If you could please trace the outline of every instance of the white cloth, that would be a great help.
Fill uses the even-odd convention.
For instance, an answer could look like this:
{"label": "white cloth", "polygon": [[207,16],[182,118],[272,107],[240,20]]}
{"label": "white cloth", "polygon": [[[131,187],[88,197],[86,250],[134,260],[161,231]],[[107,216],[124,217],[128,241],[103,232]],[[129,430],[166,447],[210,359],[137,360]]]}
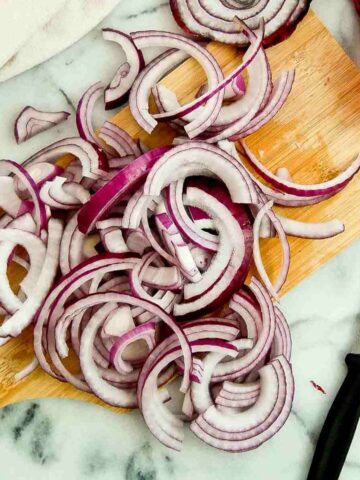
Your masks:
{"label": "white cloth", "polygon": [[103,20],[120,0],[0,0],[0,81],[4,81],[48,59],[73,44]]}

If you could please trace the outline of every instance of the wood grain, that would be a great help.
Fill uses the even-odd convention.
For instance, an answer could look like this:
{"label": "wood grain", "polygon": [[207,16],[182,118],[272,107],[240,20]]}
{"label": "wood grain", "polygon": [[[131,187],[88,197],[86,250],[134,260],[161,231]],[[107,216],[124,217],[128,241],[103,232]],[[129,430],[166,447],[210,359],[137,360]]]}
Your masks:
{"label": "wood grain", "polygon": [[[247,139],[247,143],[265,164],[273,170],[280,166],[286,166],[296,181],[307,183],[323,181],[332,177],[345,167],[360,150],[360,72],[313,13],[309,13],[290,39],[268,50],[271,67],[274,73],[289,67],[296,67],[296,78],[293,90],[285,106],[273,121]],[[295,209],[281,209],[290,217],[305,221],[322,221],[338,218],[344,221],[347,230],[341,235],[330,240],[313,241],[291,238],[292,262],[288,280],[282,293],[285,293],[347,246],[360,235],[358,206],[360,202],[360,180],[357,176],[344,191],[335,197],[315,206]],[[14,384],[14,373],[24,366],[31,356],[31,331],[1,348],[0,353],[0,406],[24,399],[56,396],[90,401],[103,405],[95,396],[79,391],[48,376],[38,369],[29,377],[18,384]],[[188,59],[162,82],[175,91],[183,102],[188,100],[205,80],[203,71],[195,61]],[[140,138],[150,147],[172,141],[173,133],[166,125],[159,125],[151,136],[140,130],[128,108],[124,108],[112,120],[126,130],[135,138]],[[233,47],[213,43],[208,46],[226,72],[232,70],[241,60]],[[274,274],[279,264],[281,255],[278,239],[263,241],[264,258],[268,269]],[[15,281],[19,272],[12,272]]]}

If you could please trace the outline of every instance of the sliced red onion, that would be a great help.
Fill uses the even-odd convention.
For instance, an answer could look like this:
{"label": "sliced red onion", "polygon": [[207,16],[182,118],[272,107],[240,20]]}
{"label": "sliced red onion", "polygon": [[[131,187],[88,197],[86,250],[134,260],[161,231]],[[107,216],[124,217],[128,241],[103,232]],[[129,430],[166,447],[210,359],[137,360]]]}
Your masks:
{"label": "sliced red onion", "polygon": [[101,377],[92,354],[92,350],[96,334],[101,325],[104,320],[104,316],[112,311],[117,304],[107,303],[100,308],[92,317],[85,327],[81,338],[80,351],[80,360],[82,371],[88,384],[93,392],[100,398],[112,405],[127,408],[132,408],[136,406],[136,396],[134,391],[117,388]]}
{"label": "sliced red onion", "polygon": [[99,137],[108,145],[115,150],[116,153],[121,157],[129,155],[141,156],[143,152],[141,150],[138,145],[128,133],[124,130],[118,126],[108,121],[107,120],[100,129],[99,133]]}
{"label": "sliced red onion", "polygon": [[22,183],[29,193],[33,202],[34,206],[35,218],[38,229],[38,233],[40,234],[42,230],[46,227],[47,223],[47,214],[44,203],[41,201],[36,183],[26,169],[22,166],[13,161],[9,160],[0,160],[0,175],[14,174],[18,179]]}
{"label": "sliced red onion", "polygon": [[[245,170],[233,157],[217,147],[203,142],[189,142],[186,144],[177,146],[172,149],[163,155],[161,159],[157,162],[148,174],[144,187],[144,194],[154,196],[160,195],[161,190],[173,181],[189,176],[197,175],[210,176],[209,171],[214,174],[224,182],[230,193],[232,200],[236,203],[257,203],[257,194],[252,181]],[[186,164],[187,169],[182,173],[181,168]]]}
{"label": "sliced red onion", "polygon": [[36,282],[41,271],[46,254],[46,248],[42,240],[37,236],[32,233],[23,230],[19,236],[20,231],[15,228],[0,229],[0,301],[3,306],[8,312],[13,314],[23,307],[23,302],[13,292],[9,283],[7,276],[8,261],[10,256],[16,245],[21,245],[26,251],[29,256],[31,268],[22,283],[22,287],[27,293]]}
{"label": "sliced red onion", "polygon": [[274,175],[267,169],[261,163],[244,143],[243,141],[241,144],[252,166],[261,177],[277,189],[283,192],[304,197],[330,195],[336,193],[346,186],[352,178],[360,169],[360,155],[344,170],[336,177],[331,180],[322,183],[310,185],[303,185],[280,179]]}
{"label": "sliced red onion", "polygon": [[[274,336],[276,323],[274,308],[268,293],[264,287],[254,278],[252,278],[249,288],[254,295],[261,311],[263,326],[254,346],[247,354],[242,357],[237,358],[232,361],[218,364],[215,368],[212,374],[212,381],[216,382],[233,379],[250,372],[259,365],[261,361],[265,358],[272,344]],[[242,297],[235,296],[230,303],[230,307],[237,312],[237,302],[246,308],[248,304]]]}
{"label": "sliced red onion", "polygon": [[[195,285],[188,284],[184,286],[184,300],[189,301],[207,292],[220,278],[231,274],[228,268],[230,261],[234,262],[234,255],[247,256],[246,252],[252,241],[252,231],[248,216],[243,207],[233,204],[226,192],[218,185],[207,184],[196,181],[189,185],[198,186],[202,191],[204,205],[206,205],[206,212],[209,214],[212,208],[218,209],[218,217],[213,217],[214,227],[219,233],[219,240],[218,251],[214,256],[211,263],[199,282]],[[233,238],[236,238],[236,242],[232,241],[230,231],[232,232]],[[213,200],[220,202],[225,208],[223,208]],[[229,221],[234,223],[233,228],[230,227]],[[235,235],[235,231],[240,228],[240,232]],[[187,194],[185,203],[188,204],[188,196]],[[234,219],[239,224],[235,225]],[[189,194],[193,193],[192,189]]]}
{"label": "sliced red onion", "polygon": [[122,232],[120,228],[114,228],[110,227],[106,228],[100,230],[100,234],[101,240],[106,250],[111,253],[124,253],[129,251],[129,250],[124,240]]}
{"label": "sliced red onion", "polygon": [[[60,176],[64,173],[64,169],[60,166],[45,162],[27,166],[26,170],[32,178],[39,188],[47,181],[53,180],[56,176]],[[23,184],[15,176],[14,183],[14,187],[16,192],[21,198],[25,199],[29,196],[27,190]]]}
{"label": "sliced red onion", "polygon": [[[83,262],[65,275],[61,279],[58,283],[51,291],[43,305],[37,319],[34,331],[34,350],[41,366],[47,373],[59,379],[66,379],[75,386],[83,390],[88,390],[87,385],[80,379],[69,372],[62,363],[59,358],[57,353],[51,336],[54,332],[57,323],[64,310],[64,305],[69,297],[75,293],[95,277],[99,280],[107,273],[114,272],[122,272],[127,269],[131,269],[134,265],[138,263],[138,259],[127,254],[105,254],[94,257]],[[44,348],[46,348],[56,369],[52,368],[45,354]],[[48,342],[44,343],[43,339],[44,329],[47,325]]]}
{"label": "sliced red onion", "polygon": [[275,116],[282,107],[290,94],[295,78],[295,71],[285,71],[280,74],[279,78],[275,81],[274,88],[268,101],[263,109],[258,113],[254,117],[241,131],[230,137],[230,141],[235,141],[245,137],[255,132]]}
{"label": "sliced red onion", "polygon": [[[205,49],[188,38],[182,35],[169,32],[136,32],[131,35],[137,47],[141,49],[153,46],[157,46],[180,49],[198,61],[204,69],[207,75],[209,88],[212,90],[223,80],[223,74],[218,64],[212,55]],[[136,80],[130,94],[130,108],[135,118],[142,127],[150,133],[155,127],[157,123],[153,116],[147,113],[147,107],[148,94],[151,90],[152,85],[161,79],[154,75],[157,73],[156,64],[150,68],[154,73],[151,83],[147,84],[142,78]],[[224,91],[220,89],[211,96],[210,96],[205,106],[194,121],[190,123],[184,128],[191,139],[203,132],[211,125],[218,115],[223,99]],[[141,97],[138,91],[143,82],[144,98]],[[162,77],[164,68],[159,71]],[[137,110],[135,107],[136,103],[137,101]]]}
{"label": "sliced red onion", "polygon": [[195,263],[189,248],[180,234],[176,226],[168,214],[165,205],[164,201],[160,201],[156,209],[155,220],[159,233],[162,238],[165,245],[171,255],[178,259],[180,268],[186,277],[192,282],[196,282],[200,281],[202,277]]}
{"label": "sliced red onion", "polygon": [[141,285],[142,281],[153,288],[172,290],[178,290],[182,284],[182,279],[178,267],[152,267],[151,264],[155,262],[159,255],[157,252],[150,251],[149,253],[145,254],[130,274],[130,280],[131,286],[135,294],[141,298],[150,299],[152,298]]}
{"label": "sliced red onion", "polygon": [[[187,391],[189,383],[189,376],[192,363],[190,347],[181,329],[172,318],[156,305],[150,302],[124,294],[113,292],[108,293],[96,293],[91,296],[80,299],[65,310],[64,317],[68,316],[72,316],[76,313],[85,308],[89,308],[104,303],[118,303],[127,304],[131,306],[139,306],[153,313],[174,331],[178,338],[181,347],[181,351],[184,356],[185,366],[185,372],[182,384],[182,390]],[[95,321],[89,329],[92,332],[91,337],[93,339]],[[89,361],[89,355],[85,356]]]}
{"label": "sliced red onion", "polygon": [[[170,214],[182,235],[187,239],[199,247],[211,252],[217,252],[219,245],[219,237],[215,234],[203,231],[196,221],[194,222],[190,217],[185,206],[184,207],[183,195],[184,179],[170,184],[166,191],[167,206]],[[190,213],[192,208],[190,205],[189,209]]]}
{"label": "sliced red onion", "polygon": [[17,216],[22,204],[22,200],[16,193],[14,184],[14,180],[12,177],[4,176],[0,176],[0,208],[13,218]]}
{"label": "sliced red onion", "polygon": [[21,370],[14,375],[15,382],[19,382],[31,374],[39,365],[39,363],[35,356],[32,361]]}
{"label": "sliced red onion", "polygon": [[84,205],[79,212],[78,219],[80,231],[84,233],[91,231],[97,221],[103,218],[119,200],[122,196],[133,190],[144,178],[152,167],[158,160],[170,147],[160,147],[144,154],[125,167],[112,179],[102,188],[93,195],[87,204]]}
{"label": "sliced red onion", "polygon": [[[239,98],[244,94],[246,90],[246,86],[244,78],[241,73],[235,78],[225,87],[224,94],[224,100],[233,101]],[[208,91],[208,87],[206,83],[199,88],[195,98],[199,98]]]}
{"label": "sliced red onion", "polygon": [[95,144],[100,144],[96,136],[92,123],[93,112],[96,101],[104,94],[104,90],[102,82],[97,82],[88,88],[83,95],[80,100],[77,106],[76,115],[76,123],[77,127],[80,137],[89,142]]}
{"label": "sliced red onion", "polygon": [[44,203],[52,208],[68,210],[78,208],[89,200],[91,194],[82,185],[67,181],[66,177],[55,177],[53,180],[45,182],[40,191],[40,197]]}
{"label": "sliced red onion", "polygon": [[[257,28],[262,19],[265,23],[266,43],[271,43],[276,40],[278,31],[289,21],[297,8],[300,0],[271,0],[266,2],[261,0],[245,8],[231,0],[226,2],[222,0],[171,0],[170,5],[175,19],[181,28],[188,32],[225,43],[229,43],[239,45],[246,45],[248,41],[247,37],[233,23],[234,16],[245,21],[249,28]],[[299,16],[303,12],[299,7]]]}
{"label": "sliced red onion", "polygon": [[62,226],[61,222],[55,219],[50,219],[48,226],[48,237],[46,254],[42,266],[40,273],[34,285],[20,309],[0,327],[0,336],[17,336],[30,324],[37,312],[49,291],[55,278],[57,272],[59,257],[60,241],[62,233]]}
{"label": "sliced red onion", "polygon": [[139,124],[143,128],[147,131],[151,131],[155,127],[157,122],[148,111],[148,104],[150,93],[155,94],[155,101],[156,99],[156,83],[171,70],[172,70],[188,57],[185,52],[173,49],[169,49],[162,54],[153,59],[139,75],[134,83],[130,93],[130,106],[132,113]]}
{"label": "sliced red onion", "polygon": [[277,215],[278,218],[286,234],[292,236],[303,238],[317,239],[321,239],[330,238],[335,236],[344,232],[345,228],[344,224],[339,220],[335,219],[330,221],[321,223],[307,222],[303,222],[295,220],[285,217],[281,215]]}
{"label": "sliced red onion", "polygon": [[15,121],[14,130],[14,135],[17,143],[19,144],[42,132],[47,130],[65,121],[70,115],[70,113],[64,111],[58,112],[49,112],[41,111],[30,106],[26,106],[20,113]]}
{"label": "sliced red onion", "polygon": [[95,145],[90,143],[83,139],[78,137],[73,137],[71,138],[66,138],[44,148],[25,161],[24,165],[27,166],[31,164],[58,160],[63,154],[71,154],[78,158],[82,166],[82,176],[94,179],[104,175],[107,170],[107,160],[105,155],[100,148]]}
{"label": "sliced red onion", "polygon": [[284,424],[290,412],[294,393],[294,383],[290,365],[284,357],[279,357],[260,370],[261,386],[261,391],[258,402],[252,407],[244,412],[240,412],[229,415],[214,406],[210,407],[194,421],[191,424],[190,428],[198,437],[210,445],[229,451],[246,451],[257,447],[273,436]]}
{"label": "sliced red onion", "polygon": [[133,368],[130,363],[123,360],[122,355],[126,347],[133,342],[144,339],[150,351],[155,347],[155,330],[156,324],[152,322],[149,322],[145,324],[137,327],[127,332],[118,338],[114,343],[111,349],[110,356],[112,362],[117,370],[121,373],[125,374],[131,372]]}
{"label": "sliced red onion", "polygon": [[138,75],[144,66],[144,61],[142,53],[137,47],[131,37],[128,35],[115,29],[105,28],[103,31],[103,39],[117,43],[121,48],[125,54],[126,58],[126,62],[120,65],[113,78],[110,84],[105,91],[105,105],[107,110],[119,106],[126,99],[126,95],[132,86]]}
{"label": "sliced red onion", "polygon": [[[236,78],[248,67],[251,67],[253,61],[257,55],[261,46],[262,38],[261,30],[258,35],[252,34],[248,32],[249,37],[251,41],[251,45],[244,57],[243,61],[239,66],[235,68],[233,72],[224,79],[220,78],[217,84],[208,84],[208,91],[201,96],[195,99],[191,102],[183,106],[179,106],[174,110],[155,115],[155,118],[163,119],[167,118],[168,119],[179,117],[183,117],[188,114],[194,112],[200,107],[205,104],[200,111],[197,111],[195,116],[192,115],[189,119],[190,122],[195,122],[196,118],[204,115],[204,110],[208,108],[207,106],[213,97],[221,92],[223,101],[225,87],[231,83]],[[188,133],[190,138],[192,138],[203,132],[209,127],[214,124],[218,124],[219,118],[223,109],[236,109],[232,106],[222,107],[222,108],[212,122],[207,124],[205,129],[204,128],[195,135],[189,135],[189,124],[185,128],[186,132]],[[265,60],[265,66],[266,80],[268,77],[268,72],[265,55],[262,54]],[[226,115],[227,123],[230,121],[228,115]],[[248,89],[247,90],[245,96],[249,96]],[[249,81],[251,90],[252,89],[251,82]],[[235,118],[236,120],[239,116],[239,113]],[[161,99],[161,91],[159,91],[160,97]],[[234,105],[238,103],[235,101]]]}
{"label": "sliced red onion", "polygon": [[[191,387],[191,398],[194,409],[199,414],[205,412],[213,403],[210,392],[210,382],[215,366],[229,354],[226,352],[214,352],[206,355],[206,356],[203,360],[203,371],[202,378],[200,383],[192,382]],[[252,349],[253,343],[250,339],[241,339],[231,342],[240,350]]]}
{"label": "sliced red onion", "polygon": [[[157,379],[161,371],[164,368],[181,355],[181,350],[175,346],[173,348],[169,348],[158,358],[154,362],[150,355],[144,365],[142,371],[145,377],[144,381],[141,385],[141,390],[138,386],[138,393],[139,403],[144,419],[152,433],[163,443],[167,446],[176,450],[180,450],[183,437],[183,422],[174,416],[164,405],[160,397],[157,386],[158,382]],[[213,341],[209,340],[199,340],[191,342],[191,348],[192,352],[210,351],[225,352],[231,355],[235,354],[236,352],[232,345],[218,340]]]}
{"label": "sliced red onion", "polygon": [[[290,247],[282,224],[277,217],[271,210],[274,202],[270,201],[261,208],[255,219],[254,226],[254,239],[253,252],[255,265],[260,276],[265,285],[274,298],[278,298],[278,294],[285,282],[288,274],[290,263]],[[274,226],[280,238],[283,252],[282,264],[280,272],[274,285],[270,280],[263,264],[261,256],[259,238],[260,240],[260,228],[262,220],[265,215],[268,215]]]}
{"label": "sliced red onion", "polygon": [[151,247],[150,243],[147,239],[144,233],[141,229],[127,229],[124,234],[126,243],[130,251],[143,255],[147,249]]}
{"label": "sliced red onion", "polygon": [[[188,204],[202,209],[211,216],[215,217],[219,222],[219,231],[224,231],[224,239],[233,237],[236,241],[229,241],[232,243],[229,257],[226,265],[219,262],[221,266],[219,270],[215,267],[216,274],[212,277],[213,269],[209,266],[209,275],[204,275],[202,281],[197,284],[190,284],[186,285],[187,291],[184,302],[174,306],[174,314],[177,316],[183,316],[196,313],[209,311],[226,302],[231,296],[242,284],[249,270],[251,258],[251,241],[252,235],[251,228],[244,211],[242,217],[233,218],[233,213],[228,210],[223,204],[214,197],[197,188],[188,188],[186,196]],[[221,255],[221,240],[220,242],[219,251],[216,257]]]}

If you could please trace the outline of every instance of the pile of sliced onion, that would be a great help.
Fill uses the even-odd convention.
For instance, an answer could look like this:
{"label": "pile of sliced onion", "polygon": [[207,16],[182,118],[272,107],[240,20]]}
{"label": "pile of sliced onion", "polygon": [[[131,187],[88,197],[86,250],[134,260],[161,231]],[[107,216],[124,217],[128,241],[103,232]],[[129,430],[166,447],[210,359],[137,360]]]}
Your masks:
{"label": "pile of sliced onion", "polygon": [[249,37],[234,23],[234,17],[237,17],[246,23],[249,28],[254,29],[258,28],[260,22],[264,20],[265,28],[265,45],[271,45],[287,38],[295,29],[298,23],[308,11],[311,0],[255,0],[247,2],[222,0],[170,0],[170,5],[174,18],[178,24],[185,32],[225,43],[234,44],[240,46],[247,45]]}
{"label": "pile of sliced onion", "polygon": [[[147,109],[148,94],[154,92],[161,114],[156,115],[182,131],[174,146],[164,145],[149,151],[115,124],[108,122],[96,133],[92,121],[93,104],[105,94],[100,82],[86,90],[79,103],[76,117],[79,136],[59,140],[37,152],[20,165],[10,160],[0,160],[0,206],[4,213],[0,219],[0,304],[3,322],[0,328],[0,344],[5,344],[28,328],[33,330],[34,360],[15,376],[20,381],[39,366],[51,376],[100,397],[106,404],[126,408],[139,408],[150,431],[165,445],[179,451],[184,437],[183,424],[189,421],[191,431],[207,444],[228,451],[246,451],[263,444],[283,426],[290,412],[295,387],[291,367],[291,338],[287,321],[275,302],[286,280],[290,264],[289,235],[317,239],[341,234],[345,226],[335,218],[325,223],[302,223],[273,212],[273,205],[301,206],[323,201],[343,189],[360,169],[360,156],[335,178],[316,185],[299,185],[283,167],[273,175],[242,142],[240,154],[229,138],[244,137],[267,121],[280,107],[291,88],[293,73],[284,73],[273,87],[270,70],[262,45],[263,25],[254,33],[245,26],[241,35],[246,35],[250,45],[241,65],[226,78],[210,53],[188,37],[165,32],[138,32],[128,36],[106,29],[106,39],[117,42],[130,55],[105,93],[107,108],[130,90],[130,105],[140,124],[152,130],[157,122]],[[157,82],[189,54],[199,61],[207,73],[207,83],[191,104],[180,106],[175,96]],[[260,238],[278,235],[284,257],[274,277],[263,265]],[[181,411],[175,411],[167,404],[171,397],[166,385],[176,377],[181,379],[178,395],[182,396]],[[169,49],[143,68],[142,48],[159,45]],[[29,137],[27,117],[16,119],[19,139]],[[22,270],[21,280],[17,286],[10,283],[9,268],[14,263]],[[41,114],[43,126],[56,123],[54,114]],[[183,2],[189,6],[214,4],[205,0]],[[259,277],[246,278],[254,262]],[[242,70],[248,69],[248,82],[244,90]],[[230,9],[236,2],[218,2]],[[275,22],[275,16],[265,20],[266,26]],[[266,2],[258,1],[256,9],[264,8]],[[200,139],[184,139],[184,132]]]}

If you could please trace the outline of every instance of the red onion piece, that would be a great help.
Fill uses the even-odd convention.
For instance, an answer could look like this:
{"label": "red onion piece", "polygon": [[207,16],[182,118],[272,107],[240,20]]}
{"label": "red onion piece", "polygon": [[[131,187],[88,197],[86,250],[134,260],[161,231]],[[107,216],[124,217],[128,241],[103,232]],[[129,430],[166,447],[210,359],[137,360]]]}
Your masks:
{"label": "red onion piece", "polygon": [[229,43],[243,46],[248,43],[248,38],[233,23],[234,16],[245,21],[249,28],[257,28],[262,19],[265,23],[266,44],[270,44],[283,39],[280,34],[284,28],[291,33],[295,28],[296,24],[306,12],[310,2],[299,2],[299,0],[272,0],[268,1],[260,0],[253,5],[244,7],[231,0],[171,0],[170,4],[173,15],[180,27],[184,29],[187,33],[191,33],[225,43]]}
{"label": "red onion piece", "polygon": [[125,167],[112,179],[102,188],[93,195],[87,204],[82,207],[78,216],[79,228],[81,232],[88,233],[93,228],[97,221],[104,217],[121,197],[135,189],[138,184],[145,178],[151,168],[158,160],[170,147],[160,147],[144,154]]}
{"label": "red onion piece", "polygon": [[58,112],[49,112],[41,111],[30,106],[26,106],[20,113],[15,121],[14,130],[14,135],[17,143],[19,144],[42,132],[47,130],[65,121],[70,115],[70,113],[64,111]]}
{"label": "red onion piece", "polygon": [[261,380],[261,391],[259,399],[254,406],[244,412],[240,412],[233,415],[229,415],[214,406],[210,407],[191,424],[190,428],[198,437],[207,443],[227,451],[246,451],[257,447],[273,436],[284,424],[290,412],[294,393],[294,383],[290,365],[284,357],[279,357],[260,370]]}
{"label": "red onion piece", "polygon": [[[108,145],[113,148],[120,157],[123,157],[129,155],[141,156],[142,152],[137,144],[127,132],[116,125],[108,121],[107,120],[100,129],[99,133],[99,137]],[[109,163],[111,166],[111,161]]]}
{"label": "red onion piece", "polygon": [[[199,175],[206,176],[215,175],[223,181],[229,190],[232,200],[236,203],[257,203],[257,193],[250,178],[245,170],[233,157],[217,147],[208,144],[204,142],[190,142],[175,147],[163,155],[149,173],[144,186],[144,195],[158,196],[163,188],[170,184],[172,181],[189,176]],[[186,168],[182,171],[180,168],[186,164]]]}
{"label": "red onion piece", "polygon": [[25,161],[24,165],[27,166],[31,164],[42,162],[55,161],[59,159],[63,155],[69,153],[78,158],[82,166],[82,176],[94,179],[105,174],[107,170],[107,160],[105,155],[99,147],[90,143],[83,139],[78,137],[74,137],[70,138],[66,138],[44,148]]}
{"label": "red onion piece", "polygon": [[136,46],[130,36],[120,31],[108,28],[103,29],[103,39],[117,43],[122,49],[126,56],[126,62],[121,65],[116,72],[110,84],[105,91],[105,105],[107,110],[118,106],[126,99],[126,95],[130,89],[138,75],[144,66],[144,61],[142,53]]}
{"label": "red onion piece", "polygon": [[98,140],[95,133],[92,123],[93,112],[96,101],[103,95],[104,91],[102,82],[97,82],[88,88],[83,95],[80,100],[77,107],[76,114],[76,123],[77,127],[80,137],[89,142],[95,144],[99,144]]}
{"label": "red onion piece", "polygon": [[46,227],[47,223],[47,214],[44,203],[40,199],[39,191],[35,182],[31,176],[25,168],[17,163],[13,161],[9,160],[0,160],[0,175],[14,174],[20,182],[26,188],[30,195],[34,206],[35,219],[37,226],[37,233],[41,233],[42,230]]}
{"label": "red onion piece", "polygon": [[[253,247],[254,261],[258,272],[263,282],[275,299],[278,299],[278,293],[284,284],[288,274],[290,263],[290,248],[283,226],[275,214],[271,210],[273,203],[271,200],[261,208],[255,219],[254,226],[254,243]],[[280,272],[274,286],[268,276],[262,261],[261,256],[259,240],[260,238],[260,227],[262,220],[265,215],[268,215],[276,230],[280,238],[283,252],[283,258]]]}
{"label": "red onion piece", "polygon": [[61,222],[55,219],[50,219],[48,226],[48,237],[46,254],[42,266],[40,273],[34,286],[29,293],[21,308],[0,327],[0,336],[17,336],[29,325],[37,313],[41,305],[49,291],[55,278],[57,271],[59,259],[60,240],[62,233],[62,226]]}
{"label": "red onion piece", "polygon": [[[132,34],[132,38],[138,48],[144,48],[152,46],[159,46],[180,49],[197,60],[202,66],[207,74],[209,87],[212,91],[223,78],[223,74],[218,64],[212,55],[205,49],[186,37],[182,35],[169,32],[154,32],[137,32]],[[224,94],[223,90],[220,90],[209,99],[204,108],[199,114],[195,120],[186,126],[186,131],[191,139],[193,138],[206,130],[213,122],[216,118],[220,110]],[[142,127],[150,133],[156,125],[156,120],[150,114],[146,115],[147,109],[147,98],[140,102],[135,110],[134,105],[140,100],[137,91],[140,86],[136,81],[132,89],[130,97],[130,108],[135,118]],[[150,88],[146,89],[149,92],[154,82],[152,80]],[[152,70],[156,69],[153,65]]]}
{"label": "red onion piece", "polygon": [[331,195],[339,191],[346,186],[352,178],[360,169],[360,155],[344,170],[336,177],[331,180],[322,183],[310,185],[303,185],[280,179],[267,170],[243,142],[242,141],[242,146],[252,166],[261,177],[277,189],[283,192],[303,197]]}

